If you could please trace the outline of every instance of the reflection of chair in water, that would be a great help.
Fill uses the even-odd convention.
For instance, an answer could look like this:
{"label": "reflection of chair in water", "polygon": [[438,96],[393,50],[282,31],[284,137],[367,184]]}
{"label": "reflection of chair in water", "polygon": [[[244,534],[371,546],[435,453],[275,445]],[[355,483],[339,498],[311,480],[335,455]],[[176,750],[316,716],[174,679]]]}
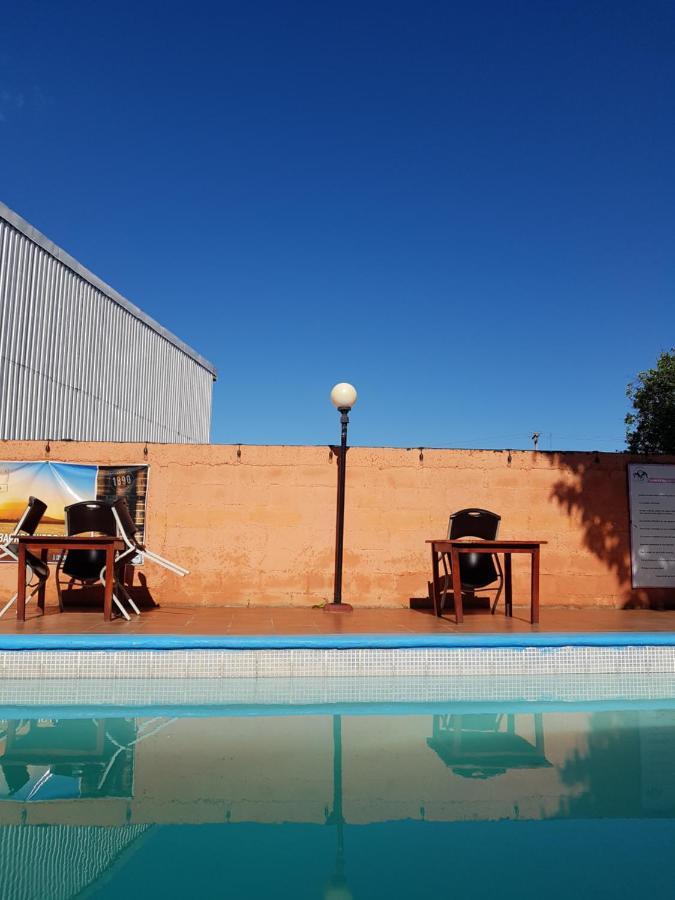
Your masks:
{"label": "reflection of chair in water", "polygon": [[137,733],[135,720],[118,718],[107,720],[17,720],[7,722],[4,751],[0,755],[0,769],[6,783],[6,798],[25,801],[93,797],[131,797],[133,786],[133,744]]}
{"label": "reflection of chair in water", "polygon": [[114,767],[119,755],[129,752],[133,752],[135,745],[145,739],[154,735],[176,720],[172,718],[155,717],[148,720],[144,720],[137,728],[136,732],[131,740],[121,743],[108,731],[106,731],[106,736],[115,745],[116,749],[100,779],[100,785],[104,783],[110,771]]}
{"label": "reflection of chair in water", "polygon": [[[469,778],[484,779],[503,774],[510,769],[546,768],[553,766],[545,757],[542,713],[532,715],[534,722],[534,744],[515,732],[516,718],[514,714],[448,715],[433,715],[433,736],[427,739],[427,744],[455,774]],[[518,718],[525,719],[525,713]]]}

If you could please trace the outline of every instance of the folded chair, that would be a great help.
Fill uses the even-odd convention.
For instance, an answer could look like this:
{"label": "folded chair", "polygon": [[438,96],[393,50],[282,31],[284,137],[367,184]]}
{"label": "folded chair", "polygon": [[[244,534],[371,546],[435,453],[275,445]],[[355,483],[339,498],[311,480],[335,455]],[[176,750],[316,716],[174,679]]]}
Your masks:
{"label": "folded chair", "polygon": [[[17,539],[21,534],[30,535],[34,534],[47,508],[46,504],[37,498],[30,496],[27,506],[19,521],[5,543],[0,543],[0,560],[8,556],[18,562],[18,543]],[[49,570],[47,564],[30,551],[26,551],[26,559],[27,587],[32,588],[26,598],[26,604],[47,580],[49,576]],[[18,593],[15,593],[0,611],[0,617],[4,615],[16,601]],[[37,584],[32,584],[34,576],[37,580]]]}
{"label": "folded chair", "polygon": [[[459,558],[460,564],[460,577],[462,594],[472,598],[477,590],[496,591],[495,599],[490,612],[494,614],[503,588],[504,580],[501,564],[497,554],[462,553]],[[474,538],[496,541],[501,517],[495,513],[479,508],[467,508],[454,513],[449,517],[448,530],[448,540],[463,538]],[[449,563],[449,554],[442,554],[444,574],[441,579],[442,585],[437,586],[442,591],[441,596],[445,598],[452,579]],[[497,587],[489,587],[496,582]]]}
{"label": "folded chair", "polygon": [[[56,572],[56,584],[60,607],[63,611],[62,585],[59,577],[61,573],[69,578],[68,587],[77,584],[88,586],[98,584],[105,585],[106,552],[98,549],[85,550],[73,549],[66,552],[59,561]],[[73,536],[89,533],[113,537],[117,537],[117,523],[109,503],[91,500],[75,503],[65,508],[66,534]],[[116,561],[113,571],[113,601],[126,620],[131,619],[120,600],[120,587],[117,577],[118,566]],[[140,616],[140,611],[125,591],[124,596],[135,613]]]}
{"label": "folded chair", "polygon": [[[123,567],[131,562],[138,553],[142,553],[144,557],[182,577],[189,574],[188,570],[177,564],[168,560],[149,550],[137,540],[138,530],[130,513],[126,499],[121,497],[112,504],[112,512],[117,524],[118,534],[125,542],[128,549],[120,554],[117,559],[116,565],[121,566],[123,576]],[[123,577],[119,577],[119,582],[123,582]]]}

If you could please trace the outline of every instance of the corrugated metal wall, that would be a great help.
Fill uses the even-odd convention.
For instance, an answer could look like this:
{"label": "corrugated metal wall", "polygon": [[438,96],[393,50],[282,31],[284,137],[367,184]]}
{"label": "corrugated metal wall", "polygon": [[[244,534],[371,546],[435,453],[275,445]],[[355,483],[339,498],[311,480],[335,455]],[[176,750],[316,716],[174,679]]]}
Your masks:
{"label": "corrugated metal wall", "polygon": [[32,439],[204,443],[209,440],[213,374],[174,343],[0,217],[0,439],[28,440]]}

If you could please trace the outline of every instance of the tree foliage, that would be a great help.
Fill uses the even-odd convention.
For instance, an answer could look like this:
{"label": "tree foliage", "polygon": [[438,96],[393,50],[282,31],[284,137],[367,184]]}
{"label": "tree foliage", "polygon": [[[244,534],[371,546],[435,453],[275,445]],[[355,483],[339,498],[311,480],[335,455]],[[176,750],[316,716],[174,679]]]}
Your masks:
{"label": "tree foliage", "polygon": [[627,393],[634,410],[626,416],[626,438],[629,452],[648,454],[675,454],[675,347],[669,352],[663,352],[659,357],[656,367],[640,373],[634,381],[628,385]]}

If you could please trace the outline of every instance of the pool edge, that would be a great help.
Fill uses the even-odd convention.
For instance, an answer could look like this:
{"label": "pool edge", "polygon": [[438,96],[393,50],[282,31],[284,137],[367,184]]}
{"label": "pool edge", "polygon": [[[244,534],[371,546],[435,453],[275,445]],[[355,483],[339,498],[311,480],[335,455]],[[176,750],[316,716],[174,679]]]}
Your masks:
{"label": "pool edge", "polygon": [[117,634],[26,634],[0,635],[0,652],[32,650],[59,651],[86,651],[265,650],[446,649],[511,649],[581,647],[675,647],[675,632],[552,632],[546,633],[491,634],[396,634],[388,633],[293,635],[190,635],[164,634],[141,635]]}

